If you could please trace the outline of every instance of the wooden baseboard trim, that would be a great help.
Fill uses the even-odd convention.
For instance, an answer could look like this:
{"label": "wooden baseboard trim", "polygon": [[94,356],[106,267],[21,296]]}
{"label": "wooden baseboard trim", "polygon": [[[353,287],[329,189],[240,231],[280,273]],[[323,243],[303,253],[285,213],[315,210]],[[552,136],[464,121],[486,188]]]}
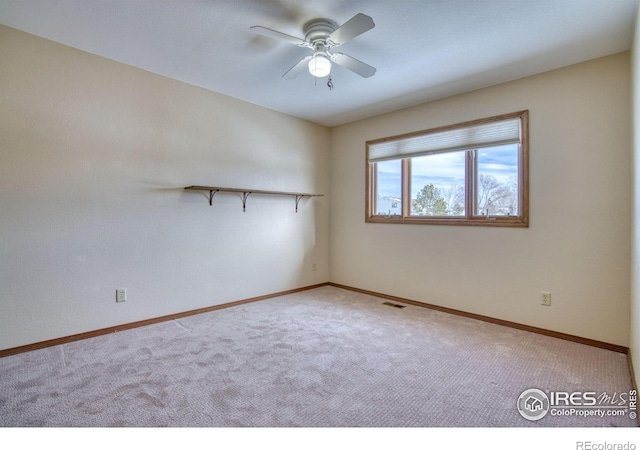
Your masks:
{"label": "wooden baseboard trim", "polygon": [[390,295],[330,282],[326,284],[331,286],[374,296],[381,298],[430,309],[451,314],[504,326],[530,332],[587,345],[626,354],[629,354],[629,349],[623,346],[590,339],[518,323],[454,309],[412,300]]}
{"label": "wooden baseboard trim", "polygon": [[636,384],[635,372],[632,359],[631,352],[628,352],[627,355],[632,385],[632,388],[637,391],[638,389],[637,382]]}
{"label": "wooden baseboard trim", "polygon": [[168,315],[106,328],[77,334],[7,349],[0,350],[0,358],[8,356],[41,349],[58,345],[122,331],[154,324],[222,309],[272,298],[289,294],[305,291],[328,285],[330,283],[321,283],[313,285],[265,295],[230,302],[218,305]]}
{"label": "wooden baseboard trim", "polygon": [[281,296],[313,289],[325,286],[331,286],[416,306],[483,321],[561,339],[627,354],[633,383],[636,390],[635,380],[632,363],[631,356],[627,347],[540,328],[467,312],[390,295],[330,282],[318,284],[240,300],[198,309],[120,325],[92,331],[6,349],[0,351],[0,358],[21,353],[32,351],[121,331],[204,313]]}

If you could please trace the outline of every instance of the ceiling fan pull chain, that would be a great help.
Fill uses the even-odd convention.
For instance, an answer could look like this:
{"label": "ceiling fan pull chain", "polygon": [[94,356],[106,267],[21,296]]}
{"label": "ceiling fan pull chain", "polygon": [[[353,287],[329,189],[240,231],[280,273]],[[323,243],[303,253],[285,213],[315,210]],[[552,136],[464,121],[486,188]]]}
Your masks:
{"label": "ceiling fan pull chain", "polygon": [[327,85],[330,91],[331,90],[332,90],[334,86],[332,80],[331,76],[329,76],[327,83]]}

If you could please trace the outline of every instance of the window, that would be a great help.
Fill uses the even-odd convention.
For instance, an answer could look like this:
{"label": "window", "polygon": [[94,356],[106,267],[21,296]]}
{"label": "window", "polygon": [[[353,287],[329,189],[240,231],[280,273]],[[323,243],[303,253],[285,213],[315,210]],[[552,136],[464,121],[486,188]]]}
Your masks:
{"label": "window", "polygon": [[367,141],[366,222],[385,223],[441,224],[528,227],[528,111],[514,113],[403,135]]}

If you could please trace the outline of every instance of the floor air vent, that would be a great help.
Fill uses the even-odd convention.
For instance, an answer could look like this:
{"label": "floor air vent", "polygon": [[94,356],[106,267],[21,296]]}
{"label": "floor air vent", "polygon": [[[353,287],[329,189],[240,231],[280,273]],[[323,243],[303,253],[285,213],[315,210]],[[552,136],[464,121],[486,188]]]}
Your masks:
{"label": "floor air vent", "polygon": [[397,308],[403,308],[407,305],[401,305],[389,302],[384,302],[383,305],[389,306]]}

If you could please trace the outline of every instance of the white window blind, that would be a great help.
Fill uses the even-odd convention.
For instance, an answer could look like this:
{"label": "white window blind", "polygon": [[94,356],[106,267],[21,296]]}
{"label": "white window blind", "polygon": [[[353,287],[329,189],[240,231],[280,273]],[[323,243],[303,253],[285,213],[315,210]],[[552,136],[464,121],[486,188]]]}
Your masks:
{"label": "white window blind", "polygon": [[437,153],[460,150],[465,150],[511,144],[520,142],[520,118],[510,118],[509,119],[467,126],[441,131],[426,132],[422,134],[393,138],[387,138],[382,141],[369,143],[368,159],[370,163],[381,161],[402,158],[420,156]]}

